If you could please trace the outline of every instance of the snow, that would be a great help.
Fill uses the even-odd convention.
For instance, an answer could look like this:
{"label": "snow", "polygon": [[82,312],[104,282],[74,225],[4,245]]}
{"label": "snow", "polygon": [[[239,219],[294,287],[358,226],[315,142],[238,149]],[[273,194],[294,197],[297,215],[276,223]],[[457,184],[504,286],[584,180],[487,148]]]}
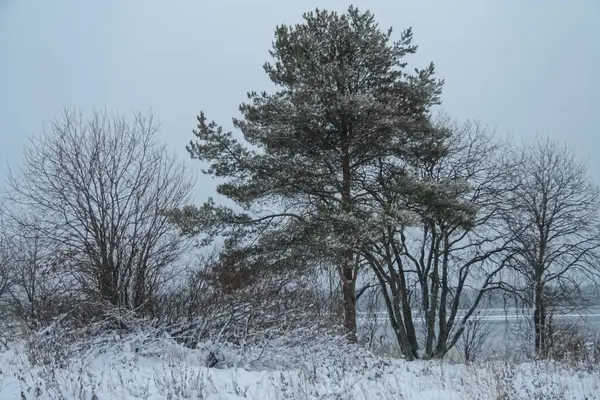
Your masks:
{"label": "snow", "polygon": [[[55,351],[55,360],[46,365],[32,365],[28,358],[44,359],[27,343],[11,343],[8,349],[0,352],[0,400],[21,399],[21,391],[28,399],[173,399],[237,400],[246,399],[379,399],[451,400],[480,399],[600,399],[600,366],[571,365],[549,362],[541,362],[517,364],[500,360],[467,365],[438,361],[409,362],[377,357],[365,351],[329,340],[293,347],[283,347],[281,342],[266,344],[256,349],[217,348],[214,343],[195,349],[184,348],[168,338],[150,338],[141,334],[88,344],[85,350],[66,352]],[[205,367],[209,347],[222,358],[221,368]],[[62,348],[58,343],[45,349]]]}

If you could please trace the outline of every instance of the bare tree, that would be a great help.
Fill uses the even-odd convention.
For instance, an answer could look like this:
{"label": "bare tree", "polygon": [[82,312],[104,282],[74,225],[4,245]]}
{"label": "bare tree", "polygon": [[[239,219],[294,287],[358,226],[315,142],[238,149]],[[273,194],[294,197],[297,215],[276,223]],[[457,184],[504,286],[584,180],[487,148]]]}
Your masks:
{"label": "bare tree", "polygon": [[597,251],[600,245],[599,189],[589,178],[586,164],[575,157],[569,149],[553,140],[538,138],[533,144],[525,147],[518,156],[520,166],[514,178],[518,185],[511,195],[511,211],[505,216],[510,228],[516,237],[515,248],[516,255],[511,264],[525,282],[526,298],[533,309],[534,340],[536,355],[546,356],[549,342],[548,317],[551,306],[581,304],[581,285],[595,282],[599,272]]}
{"label": "bare tree", "polygon": [[[422,186],[421,190],[407,189],[408,197],[398,190],[403,181],[394,186],[391,180],[381,179],[381,183],[389,186],[376,189],[381,194],[378,198],[384,209],[394,207],[409,210],[415,214],[414,224],[389,224],[377,242],[363,248],[363,257],[379,280],[391,323],[400,346],[407,359],[442,357],[455,346],[481,301],[488,292],[504,288],[502,274],[510,255],[509,248],[512,238],[507,232],[501,216],[511,184],[508,178],[512,165],[503,157],[505,144],[492,138],[483,126],[472,122],[460,125],[443,118],[439,122],[452,131],[445,146],[448,151],[435,158],[426,159],[410,165],[414,174],[418,175]],[[467,305],[465,294],[467,290],[476,294]],[[419,321],[425,322],[423,327],[416,326]],[[414,197],[409,193],[417,193],[419,197]]]}
{"label": "bare tree", "polygon": [[184,239],[169,226],[167,211],[180,206],[186,202],[192,187],[183,165],[167,153],[165,146],[156,141],[156,136],[159,126],[151,115],[136,114],[132,120],[117,116],[111,117],[105,112],[96,112],[87,120],[82,114],[67,110],[52,126],[50,131],[32,138],[25,150],[23,164],[17,171],[11,171],[8,178],[10,208],[20,210],[11,214],[14,220],[35,234],[38,239],[51,245],[62,267],[68,268],[71,283],[89,300],[107,302],[113,306],[152,311],[152,302],[174,263],[180,257]]}

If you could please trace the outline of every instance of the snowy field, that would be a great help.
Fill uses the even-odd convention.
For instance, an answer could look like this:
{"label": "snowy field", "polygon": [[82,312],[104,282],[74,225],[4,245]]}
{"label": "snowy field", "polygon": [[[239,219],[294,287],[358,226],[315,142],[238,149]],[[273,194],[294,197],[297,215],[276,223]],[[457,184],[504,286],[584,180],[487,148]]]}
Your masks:
{"label": "snowy field", "polygon": [[[504,361],[493,361],[468,365],[445,362],[408,362],[377,357],[333,339],[292,346],[290,342],[272,341],[260,347],[234,348],[205,344],[194,350],[178,346],[172,339],[140,334],[122,338],[104,338],[79,349],[66,350],[42,339],[35,347],[14,343],[0,353],[0,399],[174,399],[238,400],[243,399],[337,399],[341,400],[360,399],[411,399],[420,400],[449,399],[600,399],[600,368],[591,366],[545,362],[516,364]],[[206,360],[211,351],[220,361],[214,368],[206,368]]]}

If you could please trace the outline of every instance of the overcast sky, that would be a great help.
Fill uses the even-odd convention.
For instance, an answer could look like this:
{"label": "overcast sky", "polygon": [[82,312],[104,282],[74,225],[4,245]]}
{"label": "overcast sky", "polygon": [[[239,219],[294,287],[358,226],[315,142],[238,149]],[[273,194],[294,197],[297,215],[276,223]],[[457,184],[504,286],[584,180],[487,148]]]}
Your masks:
{"label": "overcast sky", "polygon": [[[303,1],[261,0],[246,1],[118,0],[87,1],[77,0],[0,0],[0,180],[4,180],[8,165],[17,165],[26,136],[40,131],[66,106],[87,110],[103,108],[122,113],[152,108],[162,122],[162,137],[172,149],[186,156],[184,146],[190,140],[198,112],[203,109],[209,118],[228,126],[246,92],[270,88],[261,65],[266,61],[276,24],[300,22],[302,13],[316,7],[344,11],[350,3],[339,0]],[[360,0],[353,4],[372,10],[383,27],[393,26],[398,32],[412,26],[419,53],[410,60],[410,67],[424,67],[429,60],[436,63],[438,75],[447,81],[443,98],[445,110],[457,118],[475,118],[517,138],[530,138],[540,133],[564,140],[590,162],[593,176],[600,182],[600,22],[600,0],[594,0],[509,0],[430,1],[416,0]],[[214,189],[211,181],[200,178],[197,192],[199,200]]]}

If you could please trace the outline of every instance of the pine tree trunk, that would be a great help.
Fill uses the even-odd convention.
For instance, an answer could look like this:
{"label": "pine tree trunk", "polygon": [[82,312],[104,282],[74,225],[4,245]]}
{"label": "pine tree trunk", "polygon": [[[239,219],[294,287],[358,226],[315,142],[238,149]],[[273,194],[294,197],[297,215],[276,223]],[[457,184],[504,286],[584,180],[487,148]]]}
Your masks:
{"label": "pine tree trunk", "polygon": [[[354,254],[351,243],[347,243],[348,249],[344,252],[343,263],[340,273],[342,281],[342,287],[344,314],[344,326],[349,343],[357,343],[356,302],[356,272],[354,264]],[[347,144],[344,143],[341,161],[342,173],[341,208],[344,213],[351,213],[351,182],[350,159]],[[344,132],[343,138],[343,142],[346,142],[348,132]]]}
{"label": "pine tree trunk", "polygon": [[345,266],[342,272],[343,276],[342,289],[344,313],[344,324],[345,332],[350,343],[357,343],[356,303],[356,284],[354,278],[354,273],[351,260],[349,265]]}

